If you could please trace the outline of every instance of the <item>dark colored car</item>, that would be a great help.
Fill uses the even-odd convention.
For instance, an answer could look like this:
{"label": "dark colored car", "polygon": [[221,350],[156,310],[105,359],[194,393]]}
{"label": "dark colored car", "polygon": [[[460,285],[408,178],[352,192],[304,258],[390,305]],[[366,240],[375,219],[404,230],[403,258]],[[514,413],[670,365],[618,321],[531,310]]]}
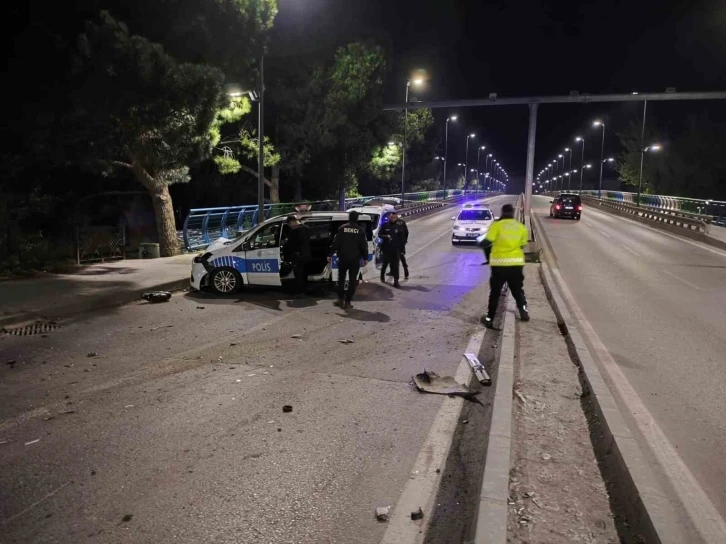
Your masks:
{"label": "dark colored car", "polygon": [[550,213],[550,217],[559,218],[565,217],[578,220],[581,218],[582,204],[580,196],[576,194],[563,193],[561,194],[551,201]]}

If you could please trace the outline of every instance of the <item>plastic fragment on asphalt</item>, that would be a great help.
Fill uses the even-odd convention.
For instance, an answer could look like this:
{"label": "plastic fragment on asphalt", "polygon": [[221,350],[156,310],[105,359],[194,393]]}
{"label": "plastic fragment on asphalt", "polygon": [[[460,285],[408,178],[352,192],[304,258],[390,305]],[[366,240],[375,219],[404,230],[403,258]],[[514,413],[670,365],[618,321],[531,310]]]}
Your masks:
{"label": "plastic fragment on asphalt", "polygon": [[158,303],[165,302],[169,301],[171,297],[171,293],[167,291],[155,291],[151,292],[146,292],[141,295],[141,298],[149,302],[154,303]]}
{"label": "plastic fragment on asphalt", "polygon": [[97,357],[98,355],[98,353],[96,352],[89,352],[86,356],[90,358],[93,357]]}
{"label": "plastic fragment on asphalt", "polygon": [[171,328],[175,326],[170,324],[168,325],[163,325],[151,328],[150,331],[155,331],[164,328]]}
{"label": "plastic fragment on asphalt", "polygon": [[295,334],[290,337],[293,339],[301,339],[304,337],[300,334]]}
{"label": "plastic fragment on asphalt", "polygon": [[377,507],[375,512],[376,518],[378,521],[385,522],[389,520],[389,515],[391,506],[386,506],[388,507]]}
{"label": "plastic fragment on asphalt", "polygon": [[469,397],[479,393],[470,389],[464,385],[457,383],[452,377],[448,376],[442,377],[433,372],[429,372],[424,370],[424,372],[416,375],[413,379],[414,384],[419,391],[433,394],[454,395]]}
{"label": "plastic fragment on asphalt", "polygon": [[25,443],[25,446],[28,446],[39,442],[40,440],[41,439],[38,439],[28,442]]}
{"label": "plastic fragment on asphalt", "polygon": [[550,454],[546,453],[545,452],[542,456],[542,459],[545,460],[550,460],[552,456]]}
{"label": "plastic fragment on asphalt", "polygon": [[202,309],[202,310],[206,308],[203,306],[197,306],[196,309]]}
{"label": "plastic fragment on asphalt", "polygon": [[289,413],[293,411],[293,407],[290,405],[284,405],[282,409],[283,412],[285,413]]}
{"label": "plastic fragment on asphalt", "polygon": [[418,510],[411,512],[411,520],[419,520],[423,519],[424,515],[422,510],[419,506]]}
{"label": "plastic fragment on asphalt", "polygon": [[339,343],[344,344],[353,344],[354,342],[354,341],[346,339],[344,340],[339,340]]}
{"label": "plastic fragment on asphalt", "polygon": [[131,514],[126,514],[122,519],[122,523],[129,522],[133,517],[133,515]]}

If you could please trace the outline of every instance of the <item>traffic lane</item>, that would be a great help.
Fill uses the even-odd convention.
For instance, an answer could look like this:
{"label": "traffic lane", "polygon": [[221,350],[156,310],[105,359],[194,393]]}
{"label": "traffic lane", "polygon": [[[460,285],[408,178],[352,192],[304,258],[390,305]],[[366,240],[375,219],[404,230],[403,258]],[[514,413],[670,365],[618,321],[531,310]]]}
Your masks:
{"label": "traffic lane", "polygon": [[[723,347],[726,341],[723,322],[723,312],[718,293],[692,288],[664,273],[664,255],[692,264],[694,270],[708,269],[719,256],[670,239],[635,223],[614,221],[602,212],[585,209],[581,222],[549,219],[546,203],[536,198],[535,210],[539,214],[557,257],[558,268],[585,315],[644,402],[720,512],[726,512],[726,492],[720,484],[726,476],[726,461],[720,453],[726,445],[726,404],[722,392],[726,379],[726,370],[723,366]],[[640,256],[624,250],[626,246],[633,248]],[[702,277],[689,276],[695,281],[703,281]]]}
{"label": "traffic lane", "polygon": [[[344,313],[327,300],[312,300],[311,305],[289,312],[277,323],[243,335],[231,346],[227,339],[207,348],[190,367],[176,359],[160,361],[146,355],[148,379],[95,384],[74,399],[71,415],[53,412],[54,420],[31,416],[5,431],[11,443],[1,449],[0,506],[9,542],[74,541],[91,536],[98,542],[134,541],[175,542],[375,542],[385,529],[370,515],[375,506],[395,503],[441,402],[440,396],[416,394],[409,384],[411,376],[425,369],[453,375],[485,300],[488,268],[481,266],[481,252],[473,248],[452,248],[449,237],[442,236],[410,259],[413,276],[401,291],[375,283],[363,284],[352,312]],[[175,324],[188,319],[206,337],[220,320],[231,328],[240,324],[229,317],[230,306],[242,316],[241,304],[230,299],[224,304],[205,304],[204,319],[180,312]],[[77,332],[77,342],[109,333],[93,319]],[[134,305],[116,316],[117,325],[147,309]],[[127,338],[126,348],[144,354],[144,344],[129,334],[118,334]],[[285,403],[294,406],[291,414],[281,413]]]}
{"label": "traffic lane", "polygon": [[[209,295],[193,292],[183,297],[175,295],[169,304],[154,304],[143,302],[72,317],[61,321],[61,329],[48,335],[24,337],[0,336],[0,360],[16,363],[0,368],[0,378],[5,394],[0,406],[0,421],[22,416],[28,412],[39,413],[63,406],[87,389],[111,387],[119,380],[145,380],[152,374],[163,372],[170,365],[177,369],[190,368],[208,362],[201,354],[206,346],[236,342],[240,336],[268,322],[272,325],[287,312],[297,311],[320,303],[314,299],[293,302],[282,292],[263,288],[247,288],[244,292],[230,296]],[[410,228],[409,259],[441,236],[451,232],[451,217],[460,208],[449,208],[442,211],[408,221]],[[498,196],[480,201],[496,203],[506,202],[509,197]],[[369,278],[376,279],[377,273],[372,271]],[[379,296],[391,296],[384,289]],[[214,306],[214,319],[208,315]],[[95,333],[87,334],[91,324]]]}

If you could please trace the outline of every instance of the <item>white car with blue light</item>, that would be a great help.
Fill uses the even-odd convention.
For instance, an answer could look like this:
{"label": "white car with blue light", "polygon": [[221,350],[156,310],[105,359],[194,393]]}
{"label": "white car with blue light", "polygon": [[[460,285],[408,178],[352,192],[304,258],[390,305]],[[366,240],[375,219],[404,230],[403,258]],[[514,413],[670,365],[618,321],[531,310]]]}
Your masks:
{"label": "white car with blue light", "polygon": [[[221,295],[238,291],[246,285],[281,287],[294,278],[291,264],[285,260],[282,250],[289,231],[285,215],[270,219],[248,231],[236,239],[211,246],[193,259],[190,286],[197,290],[211,290]],[[337,282],[338,276],[337,260],[335,256],[329,264],[327,258],[334,238],[340,226],[348,222],[348,212],[309,212],[297,215],[300,222],[310,229],[310,243],[311,257],[306,266],[309,282]],[[358,223],[366,228],[369,251],[368,263],[372,260],[374,251],[372,218],[367,215],[360,215]],[[359,280],[365,277],[368,267],[361,267]]]}
{"label": "white car with blue light", "polygon": [[476,243],[477,239],[487,233],[491,225],[495,219],[490,208],[487,205],[466,207],[455,216],[451,218],[454,222],[452,236],[452,244],[465,243]]}

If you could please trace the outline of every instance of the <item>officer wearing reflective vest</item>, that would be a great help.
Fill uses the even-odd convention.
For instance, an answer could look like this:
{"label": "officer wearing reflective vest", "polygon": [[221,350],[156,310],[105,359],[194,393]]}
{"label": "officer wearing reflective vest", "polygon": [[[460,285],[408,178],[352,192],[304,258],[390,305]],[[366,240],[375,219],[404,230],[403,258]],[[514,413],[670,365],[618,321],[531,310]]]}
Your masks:
{"label": "officer wearing reflective vest", "polygon": [[514,218],[514,207],[510,204],[505,204],[501,210],[501,218],[492,224],[482,243],[488,258],[491,269],[489,302],[487,314],[481,318],[481,322],[488,328],[492,328],[502,289],[507,284],[516,302],[522,321],[529,321],[526,298],[523,288],[524,276],[523,270],[525,263],[524,248],[528,242],[528,232],[525,226]]}

